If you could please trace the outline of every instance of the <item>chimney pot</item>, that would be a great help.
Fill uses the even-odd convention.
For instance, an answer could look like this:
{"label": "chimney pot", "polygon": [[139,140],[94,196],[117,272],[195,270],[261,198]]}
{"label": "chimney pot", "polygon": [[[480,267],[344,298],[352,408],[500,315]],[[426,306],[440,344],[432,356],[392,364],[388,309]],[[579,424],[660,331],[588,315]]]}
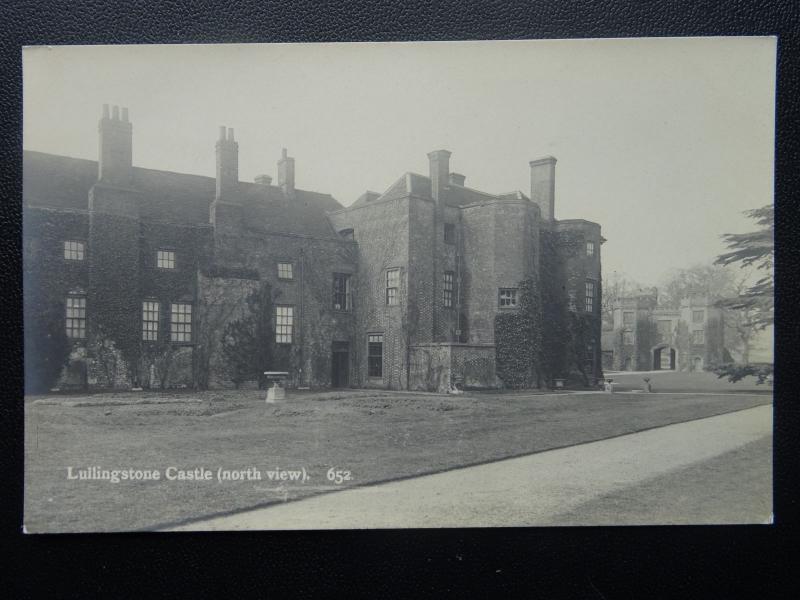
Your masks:
{"label": "chimney pot", "polygon": [[278,184],[287,196],[293,196],[295,189],[295,161],[293,157],[289,157],[286,148],[283,148],[281,158],[278,162]]}
{"label": "chimney pot", "polygon": [[129,111],[127,107],[123,107],[122,110],[122,119],[125,123],[129,121]]}
{"label": "chimney pot", "polygon": [[228,141],[234,141],[234,129],[232,128],[228,128],[227,131],[227,137]]}
{"label": "chimney pot", "polygon": [[119,120],[119,106],[115,105],[114,105],[112,109],[112,119],[115,120]]}
{"label": "chimney pot", "polygon": [[221,141],[224,141],[226,137],[226,128],[224,125],[219,127],[219,138],[217,138]]}
{"label": "chimney pot", "polygon": [[266,174],[262,174],[255,177],[255,183],[261,185],[270,186],[272,182],[272,177]]}

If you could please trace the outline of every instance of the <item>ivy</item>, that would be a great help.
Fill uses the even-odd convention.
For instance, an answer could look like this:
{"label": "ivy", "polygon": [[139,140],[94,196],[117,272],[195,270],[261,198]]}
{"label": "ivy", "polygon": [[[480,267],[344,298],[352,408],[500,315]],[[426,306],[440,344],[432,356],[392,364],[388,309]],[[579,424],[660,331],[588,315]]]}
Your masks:
{"label": "ivy", "polygon": [[520,299],[520,307],[517,311],[496,315],[495,322],[496,366],[498,376],[503,380],[505,387],[516,388],[531,387],[540,383],[540,369],[542,360],[541,309],[539,290],[535,280],[531,278],[519,283]]}

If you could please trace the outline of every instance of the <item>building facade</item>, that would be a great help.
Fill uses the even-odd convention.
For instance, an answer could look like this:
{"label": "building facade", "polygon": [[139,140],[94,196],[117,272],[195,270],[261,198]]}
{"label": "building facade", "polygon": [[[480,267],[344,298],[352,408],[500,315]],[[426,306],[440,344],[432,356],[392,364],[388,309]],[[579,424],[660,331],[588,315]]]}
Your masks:
{"label": "building facade", "polygon": [[60,378],[59,387],[223,387],[232,384],[222,350],[226,326],[245,314],[255,291],[269,289],[272,343],[270,369],[289,371],[291,386],[447,390],[453,381],[480,388],[503,385],[496,364],[496,318],[522,310],[521,282],[534,281],[533,293],[586,318],[590,324],[583,360],[590,377],[600,377],[601,231],[595,222],[555,219],[555,157],[530,161],[531,197],[519,191],[496,195],[468,188],[463,175],[451,172],[449,151],[429,152],[429,174],[404,173],[383,193],[367,192],[346,208],[329,195],[296,188],[294,159],[284,150],[277,167],[277,181],[263,174],[252,183],[238,180],[238,146],[232,129],[221,128],[216,143],[216,174],[214,178],[137,168],[132,163],[132,126],[126,109],[105,107],[99,126],[98,162],[26,151],[24,158],[24,246],[26,319],[41,318],[64,329],[71,345],[70,359]]}
{"label": "building facade", "polygon": [[669,370],[700,371],[719,365],[726,361],[723,315],[722,309],[715,306],[714,300],[706,296],[696,295],[683,299],[678,309],[659,307],[657,289],[647,293],[621,299],[613,305],[613,328],[603,332],[603,366],[606,370],[629,371]]}

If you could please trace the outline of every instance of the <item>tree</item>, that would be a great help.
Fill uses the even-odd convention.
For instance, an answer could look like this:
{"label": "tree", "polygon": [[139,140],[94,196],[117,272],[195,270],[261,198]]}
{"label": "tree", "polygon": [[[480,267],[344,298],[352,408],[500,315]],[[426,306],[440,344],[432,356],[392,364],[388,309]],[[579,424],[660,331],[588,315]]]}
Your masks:
{"label": "tree", "polygon": [[228,375],[237,389],[245,381],[258,379],[260,388],[263,383],[263,373],[271,368],[274,356],[274,329],[272,323],[273,302],[271,286],[265,282],[247,297],[248,313],[238,320],[228,323],[222,335],[222,355],[227,367]]}
{"label": "tree", "polygon": [[727,297],[734,293],[738,283],[736,273],[718,264],[697,264],[688,268],[672,270],[665,279],[659,289],[659,306],[666,308],[679,309],[682,300],[693,295],[701,295],[716,298]]}
{"label": "tree", "polygon": [[[774,262],[774,208],[771,204],[744,213],[753,219],[760,228],[751,232],[740,234],[726,234],[722,236],[729,250],[716,258],[716,264],[727,265],[737,264],[742,268],[753,268],[762,275],[754,282],[746,286],[736,294],[720,301],[718,306],[740,312],[744,317],[744,324],[754,331],[762,330],[774,323],[774,285],[772,273]],[[750,375],[757,377],[757,383],[761,384],[771,378],[773,365],[750,365],[724,364],[713,371],[720,377],[728,377],[729,382],[736,382]]]}
{"label": "tree", "polygon": [[26,393],[41,393],[46,392],[55,385],[63,368],[68,363],[71,347],[65,332],[63,318],[59,318],[64,309],[57,305],[52,305],[42,310],[34,306],[26,306],[26,313],[24,333],[24,351],[25,385]]}
{"label": "tree", "polygon": [[763,330],[774,322],[774,283],[772,274],[774,262],[774,205],[768,205],[744,213],[761,227],[751,232],[739,234],[726,234],[722,236],[729,251],[717,257],[715,264],[724,265],[738,264],[742,268],[754,268],[762,274],[759,278],[736,296],[725,298],[719,305],[731,309],[748,311],[750,325],[757,330]]}
{"label": "tree", "polygon": [[603,279],[602,300],[601,306],[603,325],[605,329],[613,329],[613,309],[615,304],[623,298],[632,296],[643,291],[644,286],[634,280],[630,279],[623,273],[614,271]]}

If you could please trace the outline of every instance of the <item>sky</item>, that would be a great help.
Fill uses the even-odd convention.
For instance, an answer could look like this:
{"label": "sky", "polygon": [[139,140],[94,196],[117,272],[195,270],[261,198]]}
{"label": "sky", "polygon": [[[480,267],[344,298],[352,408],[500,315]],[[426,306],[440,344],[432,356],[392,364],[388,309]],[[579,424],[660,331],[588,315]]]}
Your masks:
{"label": "sky", "polygon": [[23,50],[24,112],[24,149],[97,160],[97,124],[104,103],[128,107],[133,125],[133,162],[140,167],[215,176],[214,144],[221,124],[234,129],[239,145],[239,177],[246,182],[263,173],[274,175],[283,146],[295,157],[298,188],[329,193],[346,206],[367,190],[384,191],[406,171],[428,174],[427,152],[443,148],[452,151],[451,170],[466,175],[466,186],[493,193],[521,190],[530,196],[529,161],[545,155],[556,156],[556,219],[583,218],[600,223],[607,242],[602,247],[603,273],[619,272],[646,285],[658,284],[670,270],[712,261],[724,248],[719,235],[753,229],[741,212],[773,202],[775,38],[664,38],[613,40],[311,44],[271,44],[31,47]]}

